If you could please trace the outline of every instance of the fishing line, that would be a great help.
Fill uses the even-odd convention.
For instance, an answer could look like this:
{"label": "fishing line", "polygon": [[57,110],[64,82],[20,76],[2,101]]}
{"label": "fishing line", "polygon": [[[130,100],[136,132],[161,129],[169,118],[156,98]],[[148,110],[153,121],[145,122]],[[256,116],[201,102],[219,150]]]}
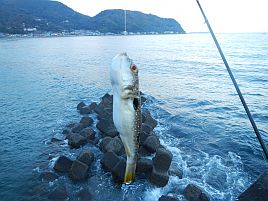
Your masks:
{"label": "fishing line", "polygon": [[214,33],[206,16],[203,10],[199,1],[200,0],[196,0],[196,1],[205,20],[205,21],[217,48],[219,52],[227,70],[235,88],[243,105],[249,119],[254,130],[258,140],[262,148],[266,158],[268,161],[268,152],[264,142],[261,136],[253,118],[251,114],[243,96],[235,79],[227,61],[224,55],[218,42]]}

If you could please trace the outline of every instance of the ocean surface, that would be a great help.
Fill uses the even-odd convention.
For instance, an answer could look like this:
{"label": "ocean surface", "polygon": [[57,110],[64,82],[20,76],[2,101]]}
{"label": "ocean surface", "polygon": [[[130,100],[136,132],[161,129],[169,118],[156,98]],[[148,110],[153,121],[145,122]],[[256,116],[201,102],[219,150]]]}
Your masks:
{"label": "ocean surface", "polygon": [[[182,192],[189,182],[198,185],[210,196],[211,200],[222,201],[234,200],[242,192],[268,168],[258,141],[210,35],[206,33],[200,34],[140,36],[72,37],[54,38],[0,38],[0,201],[47,200],[47,194],[35,198],[33,192],[40,182],[38,175],[43,171],[52,170],[54,159],[61,154],[69,154],[74,157],[77,152],[69,153],[67,144],[56,145],[49,143],[52,137],[61,135],[62,128],[69,122],[78,121],[80,117],[76,110],[76,105],[81,101],[89,102],[98,101],[106,93],[112,93],[109,77],[109,66],[113,57],[120,52],[127,52],[139,68],[141,91],[148,96],[145,106],[159,122],[155,130],[163,145],[173,153],[173,162],[183,170],[183,180],[171,176],[167,187],[157,188],[145,181],[137,181],[130,186],[114,187],[110,176],[98,167],[94,167],[99,176],[82,183],[73,184],[63,178],[39,188],[54,189],[61,182],[67,185],[67,190],[79,190],[80,186],[88,186],[94,194],[94,200],[122,200],[128,194],[135,196],[137,200],[157,201],[160,196],[176,190],[181,200],[184,200]],[[251,33],[249,34],[217,34],[218,38],[226,57],[264,140],[268,147],[268,33]],[[95,186],[96,178],[101,185]]]}

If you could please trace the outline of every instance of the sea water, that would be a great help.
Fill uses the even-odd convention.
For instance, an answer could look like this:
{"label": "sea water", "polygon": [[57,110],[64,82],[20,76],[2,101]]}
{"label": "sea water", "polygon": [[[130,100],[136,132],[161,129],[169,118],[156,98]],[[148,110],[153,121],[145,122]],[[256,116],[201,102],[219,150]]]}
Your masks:
{"label": "sea water", "polygon": [[[37,198],[29,196],[29,192],[43,190],[34,188],[41,182],[37,177],[42,171],[52,169],[54,160],[61,154],[68,154],[73,158],[77,152],[70,153],[66,142],[56,146],[48,143],[53,136],[60,137],[63,126],[72,121],[78,121],[81,116],[77,114],[76,105],[81,101],[90,102],[99,100],[106,93],[112,92],[109,77],[109,66],[113,57],[120,52],[127,52],[139,68],[141,91],[148,96],[144,107],[149,109],[158,122],[155,131],[164,146],[173,153],[173,161],[183,172],[183,178],[171,177],[167,186],[163,188],[157,188],[145,181],[137,181],[131,185],[122,187],[114,186],[110,176],[98,167],[93,167],[99,175],[85,184],[73,184],[61,176],[57,181],[48,183],[44,188],[52,189],[60,182],[67,184],[67,191],[78,190],[83,185],[91,188],[96,200],[122,200],[126,194],[134,196],[139,200],[156,201],[162,195],[175,191],[183,201],[183,190],[188,183],[196,184],[208,194],[212,200],[233,200],[251,184],[268,167],[257,139],[209,33],[199,34],[141,36],[72,37],[54,38],[8,38],[0,39],[0,197],[2,201],[19,200],[47,200],[46,193]],[[216,34],[231,68],[251,111],[265,143],[268,144],[268,33],[251,33],[249,34]]]}

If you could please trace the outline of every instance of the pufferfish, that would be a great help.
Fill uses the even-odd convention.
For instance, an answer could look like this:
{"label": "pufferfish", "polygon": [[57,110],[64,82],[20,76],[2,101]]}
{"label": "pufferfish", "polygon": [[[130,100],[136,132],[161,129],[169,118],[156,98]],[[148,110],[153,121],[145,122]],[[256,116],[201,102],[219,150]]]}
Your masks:
{"label": "pufferfish", "polygon": [[123,143],[127,157],[126,167],[124,179],[124,183],[127,184],[131,183],[135,177],[136,166],[139,144],[139,135],[141,131],[141,100],[140,96],[139,85],[138,68],[128,56],[127,53],[122,53],[117,55],[113,58],[112,63],[110,69],[110,76],[113,92],[113,121]]}

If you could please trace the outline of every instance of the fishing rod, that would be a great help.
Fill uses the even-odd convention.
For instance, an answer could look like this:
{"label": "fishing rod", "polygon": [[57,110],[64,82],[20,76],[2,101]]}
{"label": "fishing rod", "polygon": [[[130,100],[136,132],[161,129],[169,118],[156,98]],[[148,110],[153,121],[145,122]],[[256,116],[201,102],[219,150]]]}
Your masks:
{"label": "fishing rod", "polygon": [[268,161],[268,152],[264,142],[261,136],[253,118],[251,114],[243,96],[235,79],[227,61],[219,44],[214,33],[206,16],[203,10],[199,1],[200,0],[196,0],[197,3],[204,18],[208,28],[216,45],[218,50],[225,65],[231,79],[237,92],[242,103],[249,119],[253,128],[255,132],[259,142],[262,148],[266,158]]}

